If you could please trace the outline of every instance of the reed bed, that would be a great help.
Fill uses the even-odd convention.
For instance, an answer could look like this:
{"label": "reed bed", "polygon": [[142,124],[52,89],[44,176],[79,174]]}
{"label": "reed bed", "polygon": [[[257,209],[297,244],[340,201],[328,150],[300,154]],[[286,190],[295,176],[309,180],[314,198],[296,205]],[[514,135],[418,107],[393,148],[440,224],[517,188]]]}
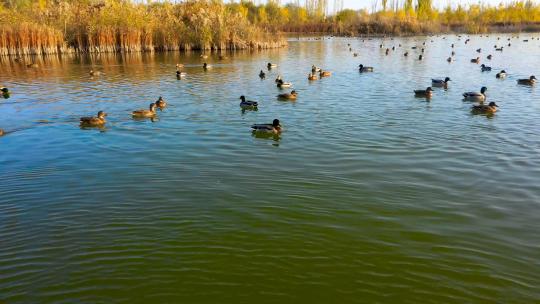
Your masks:
{"label": "reed bed", "polygon": [[82,53],[133,52],[175,51],[188,50],[223,50],[276,48],[286,46],[286,41],[277,31],[255,25],[244,15],[233,7],[214,0],[191,0],[176,4],[165,2],[144,4],[127,0],[81,1],[46,1],[32,2],[15,0],[8,2],[0,2],[0,55],[29,55],[78,52]]}

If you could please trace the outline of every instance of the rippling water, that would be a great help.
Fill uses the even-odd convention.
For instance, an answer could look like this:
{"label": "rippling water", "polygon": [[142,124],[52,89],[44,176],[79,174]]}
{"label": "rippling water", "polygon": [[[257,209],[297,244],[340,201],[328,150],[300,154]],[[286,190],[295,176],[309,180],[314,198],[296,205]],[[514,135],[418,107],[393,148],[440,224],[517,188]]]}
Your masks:
{"label": "rippling water", "polygon": [[[517,86],[516,79],[540,73],[540,41],[514,38],[502,53],[493,51],[493,44],[503,45],[510,36],[471,37],[469,45],[456,36],[364,40],[358,39],[292,40],[288,49],[228,54],[226,61],[210,56],[214,69],[204,72],[199,54],[150,54],[48,57],[36,58],[41,68],[27,69],[7,58],[0,58],[0,84],[11,88],[11,98],[0,101],[0,127],[9,133],[0,140],[0,302],[12,303],[277,303],[531,303],[540,301],[540,90],[534,87]],[[470,114],[471,103],[461,101],[462,91],[478,91],[481,86],[488,86],[488,100],[497,102],[501,110],[492,117]],[[146,107],[161,94],[171,104],[153,120],[132,121],[130,111]],[[248,126],[253,123],[267,123],[278,117],[286,129],[280,138],[253,137]],[[428,87],[431,77],[452,77],[448,90],[437,89],[431,102],[413,97],[412,90]],[[300,92],[297,102],[277,101],[274,79],[280,73]],[[109,113],[106,129],[80,130],[77,118],[95,114],[99,109]],[[309,83],[306,78],[312,63],[334,72],[331,77]],[[240,94],[259,101],[259,110],[242,112],[238,105]],[[479,55],[494,71],[484,73],[468,60],[477,56],[476,48],[485,50]],[[280,65],[261,81],[256,75],[269,61]],[[174,75],[176,62],[186,63],[187,79],[177,80]],[[375,73],[358,74],[356,66],[361,63],[375,67]],[[456,62],[447,63],[451,43],[456,43]],[[386,47],[403,45],[387,56],[379,47],[382,41]],[[502,68],[510,74],[506,80],[495,79],[495,73]],[[104,71],[101,77],[89,77],[89,69]],[[424,40],[426,49],[423,62],[417,60]],[[484,59],[490,52],[495,56],[490,62]],[[359,56],[352,57],[348,42]]]}

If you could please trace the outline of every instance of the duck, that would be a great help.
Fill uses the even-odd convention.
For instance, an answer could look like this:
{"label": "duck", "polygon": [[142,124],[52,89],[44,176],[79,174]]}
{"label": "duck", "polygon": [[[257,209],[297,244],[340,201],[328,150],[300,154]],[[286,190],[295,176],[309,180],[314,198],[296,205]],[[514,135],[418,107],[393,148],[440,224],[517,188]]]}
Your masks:
{"label": "duck", "polygon": [[501,70],[500,72],[496,74],[496,78],[501,79],[506,77],[507,75],[505,71],[506,70]]}
{"label": "duck", "polygon": [[245,96],[243,94],[240,98],[241,102],[240,103],[240,107],[243,108],[256,108],[258,107],[258,103],[259,102],[253,101],[246,100]]}
{"label": "duck", "polygon": [[488,60],[491,60],[492,59],[492,55],[490,53],[487,57]]}
{"label": "duck", "polygon": [[353,57],[358,57],[358,53],[353,53]]}
{"label": "duck", "polygon": [[319,75],[321,78],[324,77],[329,77],[331,76],[331,72],[329,71],[320,71]]}
{"label": "duck", "polygon": [[154,117],[156,114],[156,105],[155,103],[151,103],[148,110],[144,109],[137,110],[132,112],[132,116],[138,118],[147,118]]}
{"label": "duck", "polygon": [[213,68],[211,67],[213,66],[209,65],[205,62],[204,64],[203,62],[203,69],[206,70]]}
{"label": "duck", "polygon": [[478,105],[473,105],[471,109],[473,113],[490,114],[491,114],[495,113],[498,109],[498,105],[494,102],[491,102],[487,105],[480,104]]}
{"label": "duck", "polygon": [[388,47],[385,52],[385,55],[389,55],[390,50]]}
{"label": "duck", "polygon": [[312,73],[316,73],[321,71],[321,68],[317,67],[314,65],[312,65]]}
{"label": "duck", "polygon": [[207,59],[208,57],[208,55],[202,54],[201,53],[200,58]]}
{"label": "duck", "polygon": [[269,70],[273,68],[277,67],[277,64],[268,63],[267,66],[267,67]]}
{"label": "duck", "polygon": [[184,64],[177,63],[176,65],[176,69],[178,70],[184,68]]}
{"label": "duck", "polygon": [[414,90],[415,96],[418,97],[424,97],[429,98],[431,97],[433,93],[433,89],[430,87],[428,87],[424,90]]}
{"label": "duck", "polygon": [[102,73],[103,72],[91,70],[89,72],[90,77],[91,76],[100,76]]}
{"label": "duck", "polygon": [[481,48],[480,48],[476,50],[477,53],[481,53],[482,49],[481,51]]}
{"label": "duck", "polygon": [[96,126],[103,126],[106,122],[105,117],[108,115],[104,112],[99,110],[96,117],[81,117],[80,120],[80,125],[83,126],[89,127]]}
{"label": "duck", "polygon": [[187,76],[187,73],[186,72],[182,72],[179,70],[177,70],[176,73],[177,78],[183,78]]}
{"label": "duck", "polygon": [[452,51],[451,54],[451,56],[455,56],[456,52],[455,54],[455,51]]}
{"label": "duck", "polygon": [[531,78],[525,79],[519,79],[517,80],[518,84],[527,85],[534,85],[536,82],[536,77],[533,75],[529,77]]}
{"label": "duck", "polygon": [[478,57],[474,59],[469,60],[471,61],[469,62],[474,63],[478,64],[480,62],[480,58]]}
{"label": "duck", "polygon": [[451,81],[452,80],[448,77],[445,77],[445,79],[432,79],[432,86],[439,87],[445,87],[447,86],[449,81]]}
{"label": "duck", "polygon": [[285,93],[277,95],[277,96],[279,99],[296,100],[297,98],[297,92],[294,90],[293,90],[289,93]]}
{"label": "duck", "polygon": [[30,63],[26,65],[28,68],[37,68],[40,66],[36,63]]}
{"label": "duck", "polygon": [[501,51],[502,52],[503,51],[503,47],[498,47],[500,48],[495,48],[495,51]]}
{"label": "duck", "polygon": [[158,100],[155,103],[156,107],[161,108],[165,108],[167,106],[167,102],[161,97],[163,96],[159,96]]}
{"label": "duck", "polygon": [[280,88],[287,88],[292,86],[292,83],[288,82],[283,82],[285,81],[281,80],[277,83],[277,87]]}
{"label": "duck", "polygon": [[363,73],[364,72],[373,72],[373,67],[365,66],[362,64],[360,64],[359,67],[359,72]]}
{"label": "duck", "polygon": [[312,73],[311,73],[309,74],[308,75],[308,80],[312,81],[313,80],[317,80],[317,78],[316,74]]}
{"label": "duck", "polygon": [[453,60],[453,58],[452,57],[448,57],[447,60],[447,62],[451,63]]}
{"label": "duck", "polygon": [[487,66],[484,64],[482,64],[481,67],[481,71],[483,72],[487,71],[491,71],[492,69],[491,67]]}
{"label": "duck", "polygon": [[463,93],[464,100],[469,101],[478,101],[483,102],[486,98],[485,92],[487,91],[487,87],[482,87],[480,91],[481,92],[467,92]]}
{"label": "duck", "polygon": [[279,119],[274,119],[272,123],[270,124],[255,124],[251,126],[253,132],[270,133],[278,134],[282,132],[282,127],[280,123]]}
{"label": "duck", "polygon": [[418,60],[421,60],[419,61],[423,60],[423,55],[419,55]]}
{"label": "duck", "polygon": [[9,93],[9,89],[5,87],[0,87],[0,91],[5,94]]}
{"label": "duck", "polygon": [[0,137],[4,135],[5,133],[6,132],[2,129],[0,129]]}
{"label": "duck", "polygon": [[404,56],[407,57],[409,53],[407,51],[406,53],[405,51]]}
{"label": "duck", "polygon": [[263,71],[264,70],[260,70],[259,76],[262,80],[263,79],[267,76],[266,75]]}
{"label": "duck", "polygon": [[278,75],[275,80],[276,84],[277,83],[283,82],[281,76],[282,75]]}

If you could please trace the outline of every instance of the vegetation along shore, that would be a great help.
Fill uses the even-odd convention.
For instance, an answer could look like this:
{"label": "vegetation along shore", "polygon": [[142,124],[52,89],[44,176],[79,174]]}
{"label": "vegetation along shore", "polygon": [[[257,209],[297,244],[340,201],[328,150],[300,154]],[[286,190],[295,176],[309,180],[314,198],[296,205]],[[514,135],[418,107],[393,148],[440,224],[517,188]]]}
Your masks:
{"label": "vegetation along shore", "polygon": [[175,3],[169,1],[159,2],[141,2],[129,0],[40,0],[36,1],[16,0],[0,0],[0,55],[47,54],[81,52],[138,52],[194,50],[226,50],[276,48],[285,46],[286,42],[281,33],[286,32],[316,32],[343,35],[381,35],[429,34],[449,32],[485,33],[491,31],[532,31],[540,29],[540,5],[530,1],[517,1],[505,5],[493,6],[478,4],[468,6],[456,5],[439,10],[433,7],[432,0],[375,1],[371,10],[360,10],[340,9],[339,1],[335,1],[334,12],[329,12],[328,0],[304,0],[282,5],[279,0],[271,0],[258,5],[246,0],[231,3],[218,0],[191,0]]}

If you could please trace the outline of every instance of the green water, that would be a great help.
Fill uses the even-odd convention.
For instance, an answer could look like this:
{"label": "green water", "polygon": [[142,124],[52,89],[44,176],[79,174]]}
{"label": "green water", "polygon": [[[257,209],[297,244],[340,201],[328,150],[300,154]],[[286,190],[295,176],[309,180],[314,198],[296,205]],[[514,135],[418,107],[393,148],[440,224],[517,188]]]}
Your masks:
{"label": "green water", "polygon": [[[35,58],[41,67],[31,70],[8,58],[0,58],[0,86],[10,87],[11,97],[0,101],[0,127],[8,133],[0,139],[0,302],[15,303],[540,303],[540,88],[517,85],[516,79],[540,73],[540,41],[521,36],[502,52],[494,52],[493,44],[506,45],[508,36],[484,37],[473,36],[467,45],[456,36],[364,40],[358,39],[292,40],[288,49],[227,54],[229,58],[220,61],[215,53],[208,60],[215,68],[204,73],[200,54],[149,54],[78,56]],[[500,111],[491,117],[470,114],[471,103],[462,101],[461,94],[488,86],[488,100],[499,103]],[[171,104],[153,120],[132,120],[130,111],[145,107],[161,95]],[[262,138],[251,135],[251,123],[268,123],[279,117],[286,131],[278,138]],[[449,76],[453,80],[447,90],[437,88],[431,101],[415,98],[411,90],[429,87],[431,78]],[[278,101],[274,78],[280,73],[300,93],[297,102]],[[109,113],[105,129],[79,129],[78,118],[95,114],[99,109]],[[333,72],[331,77],[308,83],[307,75],[313,63]],[[260,103],[258,111],[241,111],[238,98],[241,94]],[[470,59],[478,56],[494,71],[482,73]],[[187,78],[175,79],[175,63],[185,63]],[[374,73],[357,73],[358,63],[376,67]],[[494,78],[500,68],[509,72],[505,81]],[[445,62],[455,42],[456,62]],[[398,48],[386,56],[378,45]],[[101,77],[89,77],[89,69],[105,72]],[[279,64],[272,72],[265,69],[267,61]],[[416,60],[426,40],[424,60]],[[264,81],[257,76],[262,68],[268,73]],[[348,42],[359,56],[355,58],[348,49]]]}

